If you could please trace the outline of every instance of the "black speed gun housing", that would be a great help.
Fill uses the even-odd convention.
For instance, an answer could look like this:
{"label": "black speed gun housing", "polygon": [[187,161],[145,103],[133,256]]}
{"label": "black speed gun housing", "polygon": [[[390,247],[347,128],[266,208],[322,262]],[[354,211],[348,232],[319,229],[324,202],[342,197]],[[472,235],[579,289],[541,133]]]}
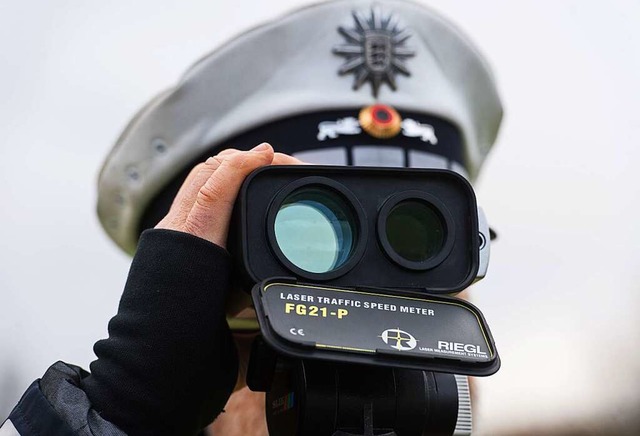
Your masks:
{"label": "black speed gun housing", "polygon": [[335,286],[365,286],[416,291],[420,293],[449,294],[461,291],[471,284],[487,266],[481,264],[481,249],[488,251],[486,240],[488,231],[479,227],[478,212],[473,188],[465,179],[452,171],[433,170],[319,166],[285,166],[281,167],[265,167],[253,173],[245,182],[239,198],[240,239],[235,241],[246,282],[251,285],[273,277],[293,276],[305,281]]}
{"label": "black speed gun housing", "polygon": [[[501,365],[492,336],[481,312],[469,303],[453,296],[486,274],[489,257],[489,228],[470,184],[461,176],[449,170],[299,165],[262,167],[251,174],[245,181],[238,198],[229,241],[241,286],[251,292],[262,335],[254,344],[247,381],[250,389],[267,391],[267,421],[274,434],[295,435],[383,434],[387,430],[396,435],[425,434],[450,434],[457,426],[460,388],[457,378],[442,373],[483,376],[495,373]],[[406,419],[399,420],[399,406],[409,398],[426,405]],[[367,391],[367,375],[386,381],[391,390]],[[360,377],[364,377],[357,395],[347,385]],[[440,417],[428,425],[426,417],[441,409]],[[361,398],[355,405],[347,406],[355,398]]]}

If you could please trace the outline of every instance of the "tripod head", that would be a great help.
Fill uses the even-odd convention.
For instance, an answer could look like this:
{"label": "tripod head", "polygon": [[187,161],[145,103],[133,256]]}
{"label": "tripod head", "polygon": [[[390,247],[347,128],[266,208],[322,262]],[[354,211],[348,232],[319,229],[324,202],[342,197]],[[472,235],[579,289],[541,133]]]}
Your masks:
{"label": "tripod head", "polygon": [[357,435],[367,436],[380,435],[393,436],[471,434],[471,413],[468,377],[443,373],[376,366],[369,366],[324,362],[316,360],[291,359],[277,355],[260,339],[254,343],[247,382],[253,391],[266,391],[266,408],[267,422],[271,434],[284,435],[336,436]]}

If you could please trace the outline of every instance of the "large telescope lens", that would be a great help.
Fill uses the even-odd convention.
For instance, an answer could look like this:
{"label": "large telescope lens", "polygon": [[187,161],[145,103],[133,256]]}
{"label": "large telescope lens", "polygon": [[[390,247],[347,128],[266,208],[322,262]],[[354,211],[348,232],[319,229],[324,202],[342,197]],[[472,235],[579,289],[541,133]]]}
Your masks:
{"label": "large telescope lens", "polygon": [[324,273],[333,271],[345,264],[352,254],[356,241],[356,220],[352,209],[342,197],[335,191],[319,186],[306,186],[294,191],[285,198],[276,215],[274,224],[275,238],[279,248],[288,261],[297,267],[307,272],[314,273]]}
{"label": "large telescope lens", "polygon": [[444,245],[445,237],[445,230],[442,220],[437,212],[426,202],[415,200],[405,200],[397,204],[390,212],[386,221],[386,237],[392,249],[401,257],[411,262],[425,262],[438,254]]}

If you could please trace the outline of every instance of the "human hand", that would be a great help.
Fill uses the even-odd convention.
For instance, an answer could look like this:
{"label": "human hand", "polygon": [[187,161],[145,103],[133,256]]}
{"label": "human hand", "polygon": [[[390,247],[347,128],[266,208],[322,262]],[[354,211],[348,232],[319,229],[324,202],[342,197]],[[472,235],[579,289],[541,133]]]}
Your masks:
{"label": "human hand", "polygon": [[275,153],[270,144],[263,143],[248,151],[241,151],[234,149],[227,149],[199,164],[190,172],[177,194],[167,215],[154,228],[174,230],[188,233],[209,241],[221,247],[226,248],[229,225],[235,201],[244,179],[254,170],[262,166],[273,164],[274,165],[302,164],[298,159],[282,153]]}

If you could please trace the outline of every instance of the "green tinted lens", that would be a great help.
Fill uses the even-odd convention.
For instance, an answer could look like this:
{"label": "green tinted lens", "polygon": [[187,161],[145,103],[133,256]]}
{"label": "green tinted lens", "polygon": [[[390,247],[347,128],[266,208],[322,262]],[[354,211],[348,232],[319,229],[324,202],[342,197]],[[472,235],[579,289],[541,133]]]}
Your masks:
{"label": "green tinted lens", "polygon": [[386,221],[386,237],[392,249],[401,257],[412,262],[423,262],[437,255],[443,247],[445,236],[445,232],[442,219],[432,206],[425,202],[413,200],[405,200],[397,204],[390,212]]}
{"label": "green tinted lens", "polygon": [[349,258],[353,250],[355,242],[355,219],[350,207],[336,192],[319,187],[305,187],[295,191],[286,198],[277,212],[274,225],[275,235],[278,246],[284,255],[292,264],[305,271],[313,273],[323,273],[335,270],[344,264]]}

